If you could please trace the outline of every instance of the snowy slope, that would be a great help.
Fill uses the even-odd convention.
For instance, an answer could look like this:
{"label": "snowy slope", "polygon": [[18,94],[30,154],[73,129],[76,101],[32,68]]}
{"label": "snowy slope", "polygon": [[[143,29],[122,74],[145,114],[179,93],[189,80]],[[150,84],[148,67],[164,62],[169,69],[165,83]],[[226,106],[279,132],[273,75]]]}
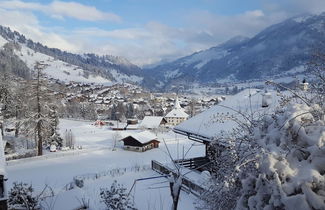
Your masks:
{"label": "snowy slope", "polygon": [[295,77],[296,75],[305,73],[305,66],[310,60],[317,47],[324,49],[323,44],[325,41],[325,32],[324,28],[325,18],[325,13],[317,15],[303,15],[288,19],[280,23],[271,26],[265,29],[252,38],[235,38],[215,47],[202,51],[193,54],[168,63],[162,64],[150,69],[145,69],[146,73],[157,81],[148,83],[149,88],[163,89],[167,90],[176,85],[182,85],[186,89],[190,89],[189,86],[196,83],[204,86],[217,83],[240,82],[245,82],[255,80],[275,79],[280,76],[286,76]]}
{"label": "snowy slope", "polygon": [[184,62],[181,63],[184,64],[188,65],[192,64],[196,64],[194,67],[194,68],[199,69],[203,67],[205,65],[212,60],[217,59],[219,59],[226,56],[226,55],[230,53],[226,50],[211,50],[207,51],[203,51],[195,54],[193,54],[193,56],[186,58]]}
{"label": "snowy slope", "polygon": [[36,62],[43,62],[46,66],[44,70],[44,73],[51,78],[66,82],[75,81],[75,82],[94,83],[104,83],[111,84],[112,81],[102,77],[89,75],[88,79],[85,76],[85,71],[79,67],[74,65],[69,64],[59,60],[53,58],[53,57],[45,55],[41,53],[35,52],[22,44],[21,50],[16,50],[15,52],[20,58],[20,59],[24,61],[30,69],[33,69]]}
{"label": "snowy slope", "polygon": [[16,31],[13,31],[9,28],[0,25],[0,46],[7,42],[14,42],[17,44],[22,46],[22,50],[16,51],[16,54],[26,63],[28,67],[33,69],[34,63],[36,61],[41,61],[49,66],[45,70],[45,72],[49,77],[63,81],[72,81],[90,83],[104,83],[108,84],[117,83],[141,83],[143,79],[142,72],[140,68],[130,62],[125,58],[119,56],[109,55],[98,55],[93,53],[75,54],[55,48],[50,48],[38,42],[28,39],[22,34]]}
{"label": "snowy slope", "polygon": [[124,74],[120,73],[117,71],[113,69],[111,69],[110,72],[115,79],[117,83],[121,83],[128,82],[136,83],[138,84],[142,82],[143,78],[135,75],[129,75],[131,76]]}
{"label": "snowy slope", "polygon": [[5,44],[7,43],[7,39],[6,41],[1,35],[0,37],[0,47],[1,47]]}

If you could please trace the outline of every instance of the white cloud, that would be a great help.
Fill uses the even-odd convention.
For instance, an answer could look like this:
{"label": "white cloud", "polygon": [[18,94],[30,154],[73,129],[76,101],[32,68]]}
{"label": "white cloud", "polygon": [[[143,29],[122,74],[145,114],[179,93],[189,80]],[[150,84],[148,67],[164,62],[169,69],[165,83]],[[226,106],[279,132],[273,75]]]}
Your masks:
{"label": "white cloud", "polygon": [[111,13],[102,12],[98,10],[94,7],[86,6],[79,3],[73,2],[69,2],[55,1],[48,6],[49,10],[53,15],[64,16],[75,18],[80,20],[95,21],[100,20],[104,20],[117,21],[115,22],[121,21],[121,19],[118,15]]}
{"label": "white cloud", "polygon": [[95,27],[90,28],[68,29],[55,29],[54,27],[48,28],[41,26],[33,11],[38,11],[47,12],[51,17],[63,19],[67,17],[72,17],[77,19],[90,21],[101,20],[106,20],[119,21],[121,18],[110,13],[101,12],[95,8],[72,2],[55,1],[47,5],[36,3],[25,3],[21,1],[15,0],[13,1],[0,1],[0,12],[2,16],[0,23],[11,27],[26,35],[27,37],[45,44],[51,47],[56,47],[65,50],[82,53],[85,52],[93,52],[101,54],[109,54],[123,56],[127,58],[136,64],[141,65],[149,64],[165,60],[169,60],[190,54],[196,51],[202,50],[219,44],[237,35],[252,36],[259,32],[268,26],[281,21],[289,17],[300,13],[309,12],[320,12],[325,10],[325,0],[274,0],[271,5],[270,0],[262,0],[262,8],[254,10],[246,11],[240,14],[228,16],[216,14],[206,11],[195,11],[182,16],[183,27],[173,27],[158,22],[150,21],[146,24],[133,27],[111,30],[105,30]]}
{"label": "white cloud", "polygon": [[4,1],[0,2],[0,8],[6,9],[17,10],[23,10],[40,11],[55,18],[63,19],[64,17],[68,17],[88,21],[94,21],[107,20],[117,22],[121,21],[121,18],[117,15],[113,13],[109,13],[100,11],[96,8],[91,6],[87,6],[79,3],[73,2],[54,1],[48,5],[37,3],[28,3],[17,0],[11,1]]}
{"label": "white cloud", "polygon": [[40,26],[39,22],[36,16],[29,12],[13,11],[8,11],[0,8],[1,19],[0,17],[0,25],[6,26],[23,34],[28,38],[33,40],[44,44],[50,47],[54,47],[75,52],[81,51],[77,44],[73,44],[58,34],[47,30],[47,29]]}
{"label": "white cloud", "polygon": [[281,11],[281,12],[285,13],[289,16],[298,15],[304,13],[317,13],[324,12],[325,10],[325,1],[323,0],[274,0],[271,2],[268,0],[261,0],[263,5],[263,9],[272,13]]}

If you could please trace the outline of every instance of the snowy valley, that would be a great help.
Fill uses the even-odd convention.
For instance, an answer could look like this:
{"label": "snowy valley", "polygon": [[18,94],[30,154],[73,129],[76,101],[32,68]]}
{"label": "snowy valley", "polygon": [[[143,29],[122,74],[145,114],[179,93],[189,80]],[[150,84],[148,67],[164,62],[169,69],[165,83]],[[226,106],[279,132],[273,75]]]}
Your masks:
{"label": "snowy valley", "polygon": [[[119,56],[88,53],[72,53],[55,48],[50,48],[8,27],[0,25],[0,210],[85,210],[125,210],[129,209],[150,210],[234,209],[239,210],[270,210],[277,209],[300,210],[325,210],[325,67],[324,37],[325,12],[313,15],[299,15],[270,26],[251,37],[237,36],[222,44],[149,68],[142,68]],[[148,34],[138,28],[128,31],[118,30],[111,33],[91,28],[100,36],[117,36],[123,34],[124,38],[132,40],[139,36],[143,39],[148,39]],[[98,13],[95,7],[91,7],[97,18],[105,20],[113,15]],[[162,40],[162,32],[155,35],[154,43]],[[150,23],[151,30],[167,28]],[[27,2],[13,1],[23,8],[27,8]],[[58,15],[53,18],[63,21],[70,21]],[[183,41],[175,40],[174,46],[183,45]],[[2,5],[9,6],[11,2],[0,3],[0,13]],[[182,30],[168,34],[173,37]],[[54,0],[54,5],[63,2]],[[37,7],[45,10],[49,7]]]}

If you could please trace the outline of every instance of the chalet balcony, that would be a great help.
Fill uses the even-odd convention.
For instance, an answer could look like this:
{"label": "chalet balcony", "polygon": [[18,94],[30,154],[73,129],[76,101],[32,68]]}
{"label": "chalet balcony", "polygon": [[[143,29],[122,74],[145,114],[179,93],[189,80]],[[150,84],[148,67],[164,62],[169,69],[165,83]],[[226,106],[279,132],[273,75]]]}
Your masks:
{"label": "chalet balcony", "polygon": [[196,158],[182,159],[178,160],[174,160],[174,163],[178,164],[182,166],[193,170],[197,170],[201,172],[205,170],[208,170],[208,168],[210,164],[210,160],[206,157],[194,157]]}

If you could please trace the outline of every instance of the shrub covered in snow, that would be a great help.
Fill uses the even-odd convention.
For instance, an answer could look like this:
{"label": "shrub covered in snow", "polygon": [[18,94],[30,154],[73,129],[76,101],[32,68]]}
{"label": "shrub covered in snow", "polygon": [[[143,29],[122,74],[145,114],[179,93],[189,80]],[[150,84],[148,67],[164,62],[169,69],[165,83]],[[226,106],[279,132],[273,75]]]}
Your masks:
{"label": "shrub covered in snow", "polygon": [[112,210],[120,210],[135,209],[131,200],[126,191],[127,189],[123,187],[123,185],[118,184],[116,180],[112,183],[110,189],[102,188],[100,191],[100,195],[102,202],[106,205],[107,209]]}
{"label": "shrub covered in snow", "polygon": [[325,209],[325,141],[325,121],[314,115],[320,107],[318,105],[308,106],[305,104],[290,104],[275,114],[270,119],[266,120],[264,132],[258,133],[255,138],[263,148],[259,162],[259,173],[248,177],[242,181],[242,195],[237,206],[238,209],[277,209],[293,209],[297,210],[301,209]]}
{"label": "shrub covered in snow", "polygon": [[[325,130],[324,105],[313,100],[313,95],[301,97],[293,93],[293,97],[284,97],[280,107],[273,114],[265,116],[249,123],[247,129],[236,130],[232,133],[227,135],[221,135],[211,147],[212,166],[213,176],[209,189],[203,194],[204,208],[219,209],[292,209],[296,210],[311,209],[325,209]],[[220,145],[221,141],[228,143]]]}
{"label": "shrub covered in snow", "polygon": [[38,197],[34,195],[34,190],[32,186],[22,182],[18,183],[14,182],[13,185],[12,189],[9,192],[9,197],[8,202],[10,207],[13,208],[22,207],[28,209],[26,210],[31,210],[38,209],[37,207],[39,202]]}
{"label": "shrub covered in snow", "polygon": [[[21,182],[18,183],[14,181],[13,186],[9,192],[9,200],[8,198],[9,209],[25,209],[30,210],[43,209],[43,207],[39,204],[45,199],[50,197],[54,197],[54,193],[52,189],[52,188],[47,185],[44,187],[40,193],[35,192],[35,191],[31,184],[28,184]],[[48,208],[51,209],[53,208]]]}

